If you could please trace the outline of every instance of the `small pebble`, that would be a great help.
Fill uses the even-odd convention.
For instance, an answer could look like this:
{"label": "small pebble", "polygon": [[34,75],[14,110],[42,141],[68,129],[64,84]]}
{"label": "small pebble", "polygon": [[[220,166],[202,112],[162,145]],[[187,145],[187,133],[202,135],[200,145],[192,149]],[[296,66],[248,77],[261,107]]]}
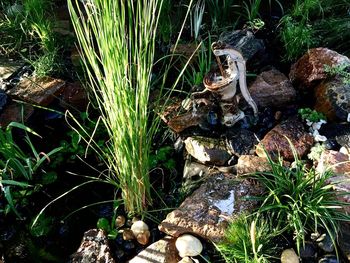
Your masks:
{"label": "small pebble", "polygon": [[294,249],[287,249],[283,251],[281,257],[281,263],[299,263],[299,258],[295,252]]}
{"label": "small pebble", "polygon": [[126,219],[124,216],[120,215],[115,219],[115,224],[117,228],[119,228],[125,225]]}
{"label": "small pebble", "polygon": [[133,231],[129,229],[123,229],[122,231],[123,240],[130,240],[135,239],[135,237]]}
{"label": "small pebble", "polygon": [[187,256],[192,257],[199,255],[202,251],[203,247],[199,239],[193,236],[188,234],[181,235],[183,236],[178,237],[175,243],[175,245],[179,253],[179,256],[183,258]]}

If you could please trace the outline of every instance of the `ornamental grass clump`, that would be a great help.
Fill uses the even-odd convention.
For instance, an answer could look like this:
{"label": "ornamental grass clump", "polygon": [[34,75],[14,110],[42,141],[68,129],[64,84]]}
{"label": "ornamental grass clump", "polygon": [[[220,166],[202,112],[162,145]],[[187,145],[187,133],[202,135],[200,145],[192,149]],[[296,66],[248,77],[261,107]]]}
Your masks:
{"label": "ornamental grass clump", "polygon": [[265,194],[259,198],[262,203],[257,213],[260,215],[268,215],[275,223],[275,227],[287,235],[293,235],[295,240],[298,251],[305,244],[305,240],[313,233],[327,233],[331,238],[334,245],[336,244],[336,238],[339,228],[340,221],[350,221],[350,216],[343,211],[343,207],[349,205],[341,201],[339,196],[347,193],[338,192],[334,190],[335,185],[331,183],[329,179],[333,176],[332,172],[329,170],[319,174],[314,168],[308,168],[298,157],[294,147],[292,147],[295,160],[291,167],[286,167],[281,158],[275,162],[269,155],[266,155],[273,171],[269,172],[258,173],[254,176],[266,189]]}
{"label": "ornamental grass clump", "polygon": [[159,14],[158,10],[161,6],[162,0],[135,1],[107,0],[101,0],[85,1],[82,8],[80,2],[69,0],[68,5],[81,52],[83,62],[94,103],[99,109],[103,123],[109,134],[108,149],[104,154],[109,169],[108,180],[120,186],[126,209],[130,212],[141,213],[150,202],[149,157],[151,143],[158,124],[150,119],[150,113],[148,109],[152,67],[154,62],[155,39]]}

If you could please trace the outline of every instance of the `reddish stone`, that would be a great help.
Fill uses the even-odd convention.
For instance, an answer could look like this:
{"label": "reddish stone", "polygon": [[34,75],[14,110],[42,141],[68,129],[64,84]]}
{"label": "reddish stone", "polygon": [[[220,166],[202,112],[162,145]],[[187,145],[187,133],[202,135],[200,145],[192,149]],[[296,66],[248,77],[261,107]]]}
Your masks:
{"label": "reddish stone", "polygon": [[269,132],[265,136],[258,145],[256,151],[257,155],[261,157],[267,157],[264,149],[273,157],[280,155],[284,159],[293,162],[294,158],[293,154],[289,140],[295,149],[297,154],[300,158],[309,152],[312,146],[314,141],[312,136],[306,131],[302,123],[296,118],[291,118],[287,120],[276,126]]}
{"label": "reddish stone", "polygon": [[326,171],[326,169],[331,169],[334,174],[338,175],[342,175],[349,174],[350,176],[350,164],[349,155],[337,151],[329,150],[325,150],[321,155],[317,168],[318,172],[322,173]]}
{"label": "reddish stone", "polygon": [[279,107],[284,106],[288,103],[293,102],[296,96],[296,92],[288,78],[282,73],[277,70],[273,69],[273,70],[263,72],[259,75],[257,77],[253,84],[249,88],[250,93],[252,97],[259,107]]}
{"label": "reddish stone", "polygon": [[34,110],[33,106],[26,104],[24,104],[13,102],[6,106],[6,108],[1,112],[0,117],[0,127],[5,127],[11,122],[22,122],[22,121],[26,122],[32,114],[33,114]]}
{"label": "reddish stone", "polygon": [[37,105],[46,106],[51,103],[54,99],[56,97],[62,92],[65,84],[65,81],[59,79],[55,79],[50,77],[32,77],[30,78],[25,78],[20,81],[17,86],[9,90],[8,93],[11,97],[19,99],[27,102],[32,103]]}
{"label": "reddish stone", "polygon": [[237,175],[248,175],[257,172],[263,172],[270,171],[272,170],[271,166],[266,158],[252,155],[243,155],[239,157],[238,162],[236,166],[237,170]]}
{"label": "reddish stone", "polygon": [[62,100],[60,104],[63,107],[68,109],[71,108],[77,109],[81,111],[86,110],[86,109],[88,102],[88,97],[86,92],[79,82],[75,82],[73,83],[67,83],[67,84],[64,88],[64,90],[62,96]]}
{"label": "reddish stone", "polygon": [[328,76],[325,70],[325,65],[332,67],[344,63],[350,64],[349,58],[329,49],[325,48],[315,48],[311,49],[294,64],[291,68],[289,75],[290,80],[300,88],[303,89],[313,87],[318,83],[316,82],[326,79]]}

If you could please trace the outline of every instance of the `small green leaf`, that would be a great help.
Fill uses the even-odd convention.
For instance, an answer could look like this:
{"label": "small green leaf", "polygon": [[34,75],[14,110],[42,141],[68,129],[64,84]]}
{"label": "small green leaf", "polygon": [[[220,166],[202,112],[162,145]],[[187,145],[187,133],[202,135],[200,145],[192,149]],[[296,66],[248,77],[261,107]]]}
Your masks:
{"label": "small green leaf", "polygon": [[98,218],[97,224],[97,228],[100,229],[101,229],[107,232],[108,234],[111,230],[110,225],[108,219],[104,218],[100,218],[99,220]]}

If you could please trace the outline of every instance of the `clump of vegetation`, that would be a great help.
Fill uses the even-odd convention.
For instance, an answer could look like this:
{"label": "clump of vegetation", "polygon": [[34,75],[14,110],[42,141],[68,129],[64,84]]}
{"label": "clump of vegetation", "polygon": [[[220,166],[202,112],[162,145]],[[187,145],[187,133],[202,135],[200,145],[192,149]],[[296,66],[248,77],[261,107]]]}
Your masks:
{"label": "clump of vegetation", "polygon": [[322,113],[315,110],[313,110],[309,108],[302,108],[298,110],[298,114],[300,115],[303,120],[307,120],[314,123],[318,122],[322,120],[326,120],[326,116]]}
{"label": "clump of vegetation", "polygon": [[248,263],[269,263],[272,256],[278,254],[278,249],[273,241],[277,234],[271,223],[272,221],[265,220],[261,217],[255,217],[251,215],[241,214],[238,218],[234,219],[229,225],[225,233],[225,238],[223,242],[217,244],[217,248],[224,258],[227,263],[245,262]]}
{"label": "clump of vegetation", "polygon": [[329,75],[333,77],[336,76],[340,77],[343,82],[345,85],[349,85],[350,83],[350,65],[346,64],[340,64],[332,67],[328,65],[325,65],[325,72],[329,74]]}
{"label": "clump of vegetation", "polygon": [[343,212],[342,207],[349,204],[340,201],[337,197],[341,194],[334,191],[334,185],[328,181],[333,175],[330,170],[320,174],[313,168],[307,168],[305,164],[299,160],[296,151],[292,148],[295,160],[293,167],[285,167],[281,158],[274,162],[268,155],[268,160],[272,168],[271,172],[258,173],[255,177],[262,185],[266,189],[266,193],[260,198],[262,204],[258,211],[258,215],[269,215],[274,224],[282,233],[286,233],[294,235],[298,252],[305,243],[306,237],[312,233],[321,233],[327,232],[335,245],[336,241],[336,235],[339,229],[339,223],[342,221],[350,222],[350,216]]}

